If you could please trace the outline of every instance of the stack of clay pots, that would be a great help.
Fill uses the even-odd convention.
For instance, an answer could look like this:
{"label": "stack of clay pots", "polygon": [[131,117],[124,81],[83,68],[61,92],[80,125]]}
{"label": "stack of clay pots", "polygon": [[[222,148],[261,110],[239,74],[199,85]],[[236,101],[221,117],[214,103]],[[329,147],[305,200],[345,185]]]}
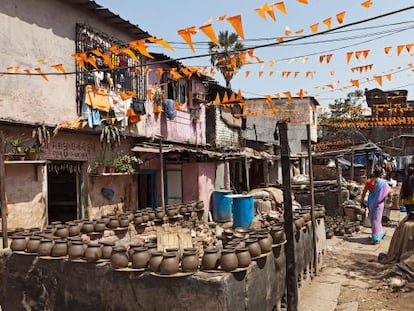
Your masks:
{"label": "stack of clay pots", "polygon": [[338,236],[351,235],[360,231],[361,227],[360,222],[358,221],[350,221],[350,219],[346,216],[336,216],[334,217],[326,217],[326,237],[329,239],[333,237],[334,235]]}

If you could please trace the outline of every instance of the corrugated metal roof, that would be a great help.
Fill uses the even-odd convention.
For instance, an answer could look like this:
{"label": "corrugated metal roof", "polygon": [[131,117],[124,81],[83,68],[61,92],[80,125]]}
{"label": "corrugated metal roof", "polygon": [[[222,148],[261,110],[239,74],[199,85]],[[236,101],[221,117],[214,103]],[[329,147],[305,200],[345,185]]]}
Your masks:
{"label": "corrugated metal roof", "polygon": [[137,39],[145,38],[151,36],[148,32],[144,31],[137,25],[132,24],[130,21],[124,19],[118,15],[112,12],[108,9],[100,5],[92,0],[60,0],[73,5],[79,6],[83,9],[93,11],[92,13],[103,19],[107,23],[115,25],[122,28],[125,31],[133,35]]}

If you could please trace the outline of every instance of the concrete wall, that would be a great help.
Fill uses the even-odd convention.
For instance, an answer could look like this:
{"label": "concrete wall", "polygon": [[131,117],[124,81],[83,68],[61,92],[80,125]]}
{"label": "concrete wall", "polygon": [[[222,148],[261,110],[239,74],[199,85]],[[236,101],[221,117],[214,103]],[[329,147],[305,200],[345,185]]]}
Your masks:
{"label": "concrete wall", "polygon": [[[75,72],[75,63],[71,55],[75,52],[75,23],[87,24],[121,40],[128,42],[134,38],[128,35],[120,28],[116,28],[93,15],[90,11],[79,10],[79,6],[68,4],[62,1],[48,0],[3,0],[0,7],[0,23],[2,31],[0,33],[0,42],[5,43],[0,46],[0,69],[19,65],[21,73],[26,68],[35,73],[34,68],[39,67],[45,72],[57,72],[49,66],[56,64],[62,64],[67,72]],[[24,76],[4,76],[0,78],[0,102],[1,118],[29,122],[40,122],[44,121],[48,124],[56,124],[66,120],[73,121],[77,118],[75,75],[61,76],[48,76],[48,83],[39,76]],[[38,62],[38,58],[44,58],[48,61],[44,64]]]}
{"label": "concrete wall", "polygon": [[206,162],[202,163],[199,163],[199,175],[198,179],[199,189],[198,193],[200,201],[201,199],[204,203],[205,210],[208,211],[210,205],[211,195],[214,190],[214,186],[216,169],[216,164],[213,162]]}
{"label": "concrete wall", "polygon": [[208,138],[208,143],[218,148],[229,147],[240,147],[240,128],[231,128],[222,120],[219,106],[212,106],[208,108],[207,117],[208,121],[207,128],[208,133],[206,134]]}

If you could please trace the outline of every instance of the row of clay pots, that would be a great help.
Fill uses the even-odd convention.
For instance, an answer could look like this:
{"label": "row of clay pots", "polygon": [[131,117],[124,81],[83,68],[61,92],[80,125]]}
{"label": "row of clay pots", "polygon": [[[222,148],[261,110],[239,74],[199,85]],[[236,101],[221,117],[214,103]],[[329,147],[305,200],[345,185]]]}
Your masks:
{"label": "row of clay pots", "polygon": [[[249,246],[245,247],[236,247],[238,248],[227,247],[222,249],[220,253],[216,247],[205,248],[202,260],[202,270],[215,270],[220,267],[223,271],[229,272],[237,269],[238,268],[246,268],[250,265],[252,258],[258,256],[253,256]],[[260,254],[260,247],[257,242],[255,246]],[[255,245],[249,244],[253,246]]]}
{"label": "row of clay pots", "polygon": [[223,235],[223,242],[225,246],[229,245],[235,247],[240,246],[244,247],[247,241],[252,239],[256,239],[261,245],[262,253],[266,253],[269,252],[274,244],[279,244],[283,243],[286,239],[286,235],[284,231],[284,227],[280,225],[274,225],[264,229],[249,232],[245,229],[241,230],[235,229],[228,229],[224,230]]}

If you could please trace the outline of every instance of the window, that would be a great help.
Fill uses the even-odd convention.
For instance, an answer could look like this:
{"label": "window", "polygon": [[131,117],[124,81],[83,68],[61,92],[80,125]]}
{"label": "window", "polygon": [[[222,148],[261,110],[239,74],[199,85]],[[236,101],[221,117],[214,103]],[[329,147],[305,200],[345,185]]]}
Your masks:
{"label": "window", "polygon": [[189,81],[186,79],[175,80],[168,77],[170,73],[164,72],[161,78],[160,83],[162,89],[163,89],[167,99],[171,99],[178,102],[179,106],[185,106],[188,102],[189,85]]}
{"label": "window", "polygon": [[[118,51],[120,49],[128,46],[127,43],[120,41],[94,29],[86,25],[80,24],[76,24],[76,53],[87,52],[87,57],[91,57],[96,61],[97,70],[89,63],[85,63],[85,69],[78,64],[76,65],[76,79],[78,114],[81,114],[81,108],[85,87],[88,85],[94,85],[105,88],[109,91],[119,87],[119,89],[126,93],[131,92],[137,95],[138,99],[145,99],[146,95],[145,78],[144,70],[145,58],[131,49],[130,50],[137,56],[138,62],[127,54]],[[109,57],[114,68],[110,69],[108,65],[103,58],[97,55],[95,55],[101,53],[106,53]],[[96,48],[99,53],[92,53]]]}

